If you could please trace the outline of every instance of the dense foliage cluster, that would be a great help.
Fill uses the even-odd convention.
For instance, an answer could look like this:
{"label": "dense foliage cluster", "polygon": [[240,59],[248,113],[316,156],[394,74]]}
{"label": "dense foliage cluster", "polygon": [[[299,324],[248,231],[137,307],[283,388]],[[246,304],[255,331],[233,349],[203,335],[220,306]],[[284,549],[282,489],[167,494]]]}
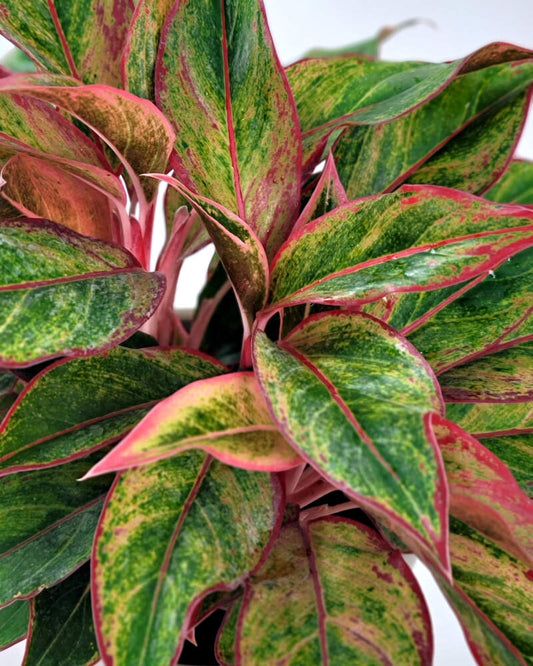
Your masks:
{"label": "dense foliage cluster", "polygon": [[[533,410],[533,163],[511,159],[527,112],[533,75],[533,51],[497,42],[451,63],[387,62],[378,59],[379,36],[339,54],[322,53],[283,68],[276,56],[261,0],[2,0],[0,31],[20,49],[0,73],[0,417],[0,649],[27,636],[25,666],[87,666],[102,658],[107,666],[165,666],[192,661],[191,642],[202,642],[207,622],[216,635],[215,658],[222,665],[432,664],[432,633],[426,603],[402,553],[413,553],[429,567],[457,615],[477,663],[487,666],[533,663],[532,593],[533,583]],[[211,242],[216,250],[196,311],[185,325],[172,308],[182,261]],[[163,194],[167,237],[154,272],[149,270],[156,203]]]}

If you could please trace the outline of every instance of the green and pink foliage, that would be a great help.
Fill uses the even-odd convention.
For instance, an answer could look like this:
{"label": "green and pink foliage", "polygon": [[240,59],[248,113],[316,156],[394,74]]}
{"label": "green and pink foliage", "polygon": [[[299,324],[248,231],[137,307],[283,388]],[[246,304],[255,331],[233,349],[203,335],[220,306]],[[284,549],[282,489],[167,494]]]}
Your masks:
{"label": "green and pink foliage", "polygon": [[[89,666],[101,658],[107,666],[168,666],[181,663],[211,621],[210,664],[432,665],[434,640],[425,599],[403,556],[412,552],[429,567],[461,623],[474,657],[481,666],[533,664],[533,317],[533,165],[513,156],[529,106],[533,74],[533,52],[507,44],[494,43],[451,63],[385,62],[378,58],[379,45],[395,28],[338,53],[318,52],[284,69],[278,60],[261,0],[3,1],[0,6],[0,32],[19,48],[24,69],[0,71],[0,128],[0,651],[27,636],[24,666]],[[216,251],[192,319],[184,322],[172,307],[183,261],[210,242]],[[162,201],[168,237],[158,258],[152,252],[156,206]]]}

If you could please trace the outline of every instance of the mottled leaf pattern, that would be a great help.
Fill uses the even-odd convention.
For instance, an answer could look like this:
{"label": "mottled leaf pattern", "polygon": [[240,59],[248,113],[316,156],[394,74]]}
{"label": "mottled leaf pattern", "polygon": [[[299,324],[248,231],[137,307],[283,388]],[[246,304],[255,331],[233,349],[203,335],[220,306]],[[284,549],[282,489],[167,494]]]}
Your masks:
{"label": "mottled leaf pattern", "polygon": [[478,533],[455,519],[451,524],[450,545],[454,577],[457,586],[463,590],[512,643],[529,664],[533,658],[533,615],[531,611],[531,600],[533,593],[533,571],[500,549]]}
{"label": "mottled leaf pattern", "polygon": [[21,640],[27,633],[30,616],[28,601],[18,601],[0,609],[0,651]]}
{"label": "mottled leaf pattern", "polygon": [[87,355],[118,343],[133,333],[152,314],[162,295],[165,280],[161,274],[144,272],[130,254],[116,246],[84,237],[66,228],[45,220],[27,220],[1,223],[0,228],[0,355],[0,363],[6,366],[21,366],[62,355]]}
{"label": "mottled leaf pattern", "polygon": [[81,483],[78,480],[98,458],[93,457],[81,461],[77,461],[51,469],[13,474],[0,480],[0,503],[2,514],[0,533],[0,606],[21,598],[30,598],[42,590],[53,585],[67,576],[89,558],[94,533],[110,481],[109,476]]}
{"label": "mottled leaf pattern", "polygon": [[94,629],[91,608],[90,585],[90,565],[85,564],[65,580],[51,588],[42,592],[31,601],[33,608],[30,636],[25,658],[24,666],[55,666],[62,664],[73,666],[89,666],[97,661],[99,656]]}
{"label": "mottled leaf pattern", "polygon": [[[223,366],[206,358],[179,349],[169,350],[152,349],[140,351],[116,347],[107,353],[89,358],[59,361],[35,377],[23,391],[0,430],[0,475],[17,470],[45,467],[86,455],[93,450],[120,438],[139,422],[156,402],[168,396],[190,382],[218,374],[224,370]],[[39,419],[32,418],[34,414],[47,415]]]}
{"label": "mottled leaf pattern", "polygon": [[195,450],[143,467],[128,471],[120,476],[111,494],[98,529],[93,556],[93,600],[99,644],[105,660],[118,666],[146,662],[166,664],[178,656],[184,639],[192,603],[201,599],[210,588],[225,589],[236,587],[242,578],[257,566],[277,520],[278,507],[277,488],[266,474],[227,467]]}
{"label": "mottled leaf pattern", "polygon": [[430,663],[432,656],[432,639],[428,613],[414,578],[398,551],[391,551],[378,535],[367,527],[344,519],[333,518],[300,525],[293,523],[283,528],[266,562],[248,584],[239,620],[236,664],[276,663],[281,665],[296,664],[385,664]]}
{"label": "mottled leaf pattern", "polygon": [[479,442],[452,423],[434,415],[433,420],[436,435],[443,456],[450,493],[450,513],[484,534],[506,551],[532,565],[533,561],[533,512],[530,500],[522,491],[510,472],[501,461]]}
{"label": "mottled leaf pattern", "polygon": [[267,471],[281,471],[302,463],[301,458],[285,440],[272,420],[254,374],[250,372],[239,372],[199,381],[190,384],[160,403],[101,461],[91,470],[90,475],[125,469],[165,458],[191,448],[201,449],[226,463],[247,469]]}
{"label": "mottled leaf pattern", "polygon": [[424,549],[447,567],[446,529],[447,497],[442,463],[429,424],[430,412],[442,410],[437,382],[421,356],[394,331],[373,318],[361,314],[338,311],[315,316],[306,320],[278,345],[269,341],[264,334],[258,334],[255,341],[255,369],[274,416],[282,431],[299,452],[330,481],[383,520],[406,539]]}
{"label": "mottled leaf pattern", "polygon": [[526,435],[502,436],[491,438],[483,438],[483,445],[494,453],[511,471],[514,477],[526,494],[533,498],[533,434],[524,434]]}
{"label": "mottled leaf pattern", "polygon": [[299,127],[291,94],[274,49],[260,0],[225,0],[220,3],[192,0],[175,4],[163,28],[156,72],[156,98],[159,106],[171,120],[176,131],[176,153],[173,160],[176,176],[191,189],[211,198],[238,214],[256,233],[271,256],[284,239],[297,211],[300,181]]}
{"label": "mottled leaf pattern", "polygon": [[511,162],[505,172],[495,184],[483,195],[488,199],[503,203],[509,203],[527,205],[533,205],[533,163],[529,161],[516,159]]}
{"label": "mottled leaf pattern", "polygon": [[339,304],[370,301],[394,291],[412,291],[446,286],[473,278],[477,274],[493,269],[505,259],[533,242],[533,217],[525,210],[496,206],[453,190],[443,188],[415,186],[403,188],[396,193],[349,203],[328,213],[291,236],[281,249],[272,265],[272,302],[284,305],[313,301]]}

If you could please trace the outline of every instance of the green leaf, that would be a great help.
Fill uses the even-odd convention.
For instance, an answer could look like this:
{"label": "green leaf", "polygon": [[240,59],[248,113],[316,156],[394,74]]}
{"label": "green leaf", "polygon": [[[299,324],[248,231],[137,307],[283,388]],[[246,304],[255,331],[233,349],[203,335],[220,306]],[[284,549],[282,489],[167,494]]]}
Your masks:
{"label": "green leaf", "polygon": [[462,626],[466,640],[478,664],[482,666],[525,666],[526,663],[513,645],[505,636],[487,617],[457,585],[453,585],[442,577],[438,576],[438,580],[441,590],[445,595],[452,608],[455,612]]}
{"label": "green leaf", "polygon": [[449,189],[427,186],[407,186],[395,193],[349,203],[328,213],[294,233],[282,247],[273,262],[271,279],[272,301],[276,307],[308,302],[335,304],[358,303],[374,300],[394,292],[425,290],[457,284],[496,267],[505,259],[533,242],[533,215],[521,209],[504,208]]}
{"label": "green leaf", "polygon": [[277,521],[279,488],[267,474],[227,467],[195,450],[151,465],[130,470],[119,477],[103,514],[95,542],[93,560],[93,601],[99,644],[103,658],[117,666],[135,663],[167,664],[178,657],[195,606],[210,589],[231,589],[237,587],[242,578],[257,566]]}
{"label": "green leaf", "polygon": [[[202,356],[179,349],[167,350],[151,349],[140,351],[116,347],[106,353],[88,358],[60,361],[40,373],[28,384],[0,429],[0,475],[23,469],[33,469],[54,465],[86,455],[90,452],[122,437],[144,417],[154,404],[189,383],[224,372],[223,366]],[[35,419],[34,414],[43,414],[42,419]]]}
{"label": "green leaf", "polygon": [[533,514],[530,500],[522,491],[509,470],[502,462],[479,442],[453,423],[434,415],[433,424],[444,462],[450,491],[450,514],[478,530],[509,553],[533,566]]}
{"label": "green leaf", "polygon": [[89,476],[120,470],[156,461],[177,454],[188,449],[201,449],[227,464],[252,470],[277,472],[302,464],[301,458],[285,440],[272,420],[254,374],[250,372],[238,372],[218,377],[197,381],[181,389],[154,407],[130,434],[90,471]]}
{"label": "green leaf", "polygon": [[[68,112],[94,130],[109,143],[116,153],[128,163],[136,174],[165,171],[174,140],[174,133],[170,124],[165,117],[151,102],[139,98],[127,92],[108,86],[99,84],[84,86],[71,77],[49,74],[38,73],[16,75],[0,80],[0,91],[10,92],[39,99],[51,103]],[[146,192],[150,197],[155,194],[156,184],[148,179],[145,183]]]}
{"label": "green leaf", "polygon": [[482,193],[498,178],[507,165],[511,156],[515,151],[530,104],[530,93],[522,92],[492,106],[467,126],[455,137],[451,139],[408,178],[407,182],[418,183],[431,183],[454,188],[473,193]]}
{"label": "green leaf", "polygon": [[107,192],[103,192],[49,160],[39,159],[30,155],[18,154],[10,159],[2,169],[2,177],[7,182],[2,189],[2,194],[9,202],[23,213],[28,214],[32,217],[42,217],[56,222],[85,235],[111,241],[118,240],[114,219],[116,207],[120,202],[111,200]]}
{"label": "green leaf", "polygon": [[[216,638],[215,647],[215,657],[222,666],[232,666],[235,662],[235,644],[239,618],[243,601],[242,597],[235,601],[227,611],[219,631]],[[277,539],[281,538],[278,535]]]}
{"label": "green leaf", "polygon": [[14,73],[25,72],[33,72],[37,70],[32,59],[23,51],[15,47],[9,50],[0,60],[1,65]]}
{"label": "green leaf", "polygon": [[503,203],[509,203],[527,205],[533,205],[533,163],[529,161],[514,159],[509,165],[506,171],[490,189],[484,193],[484,197],[490,200]]}
{"label": "green leaf", "polygon": [[78,75],[87,83],[99,82],[118,87],[120,80],[119,64],[127,29],[133,10],[133,0],[95,0],[89,4],[83,0],[55,0],[51,3],[44,0],[35,0],[30,7],[24,7],[15,0],[5,0],[0,18],[0,32],[31,56],[38,64],[53,72]]}
{"label": "green leaf", "polygon": [[297,213],[300,185],[300,141],[299,126],[291,93],[282,68],[277,58],[265,18],[263,4],[258,0],[227,0],[222,3],[210,3],[200,0],[174,4],[163,29],[156,70],[156,97],[158,105],[171,120],[176,131],[175,153],[173,161],[176,177],[192,190],[217,201],[247,222],[265,246],[270,257],[285,238]]}
{"label": "green leaf", "polygon": [[[527,89],[533,79],[533,62],[526,61],[496,64],[480,69],[474,69],[450,80],[449,85],[439,94],[388,122],[363,122],[358,118],[355,126],[349,127],[336,142],[334,152],[340,176],[350,199],[393,189],[408,179],[422,182],[442,176],[444,181],[430,180],[435,184],[463,186],[476,193],[490,186],[503,170],[514,148],[526,110],[524,106]],[[440,151],[434,159],[435,172],[426,174],[416,171],[432,158],[436,150]],[[474,169],[480,167],[481,171],[477,174]]]}
{"label": "green leaf", "polygon": [[124,87],[135,95],[154,101],[155,97],[154,81],[156,60],[162,28],[167,15],[174,4],[175,0],[138,0],[132,20],[129,27],[127,39],[122,58]]}
{"label": "green leaf", "polygon": [[0,606],[21,598],[29,598],[66,577],[88,559],[97,523],[110,482],[109,476],[81,483],[77,481],[98,458],[94,456],[85,460],[77,461],[51,469],[14,474],[0,479],[0,503],[2,515],[0,531]]}
{"label": "green leaf", "polygon": [[90,590],[90,565],[85,564],[65,580],[51,588],[42,592],[32,600],[33,612],[30,638],[25,658],[24,666],[56,666],[60,664],[72,666],[91,666],[99,657],[92,618]]}
{"label": "green leaf", "polygon": [[526,494],[533,497],[533,435],[527,435],[504,436],[483,439],[483,445],[495,454],[511,471],[514,477]]}
{"label": "green leaf", "polygon": [[429,422],[431,412],[442,410],[440,395],[435,379],[424,360],[398,333],[364,314],[337,311],[314,316],[306,320],[278,345],[269,341],[264,334],[257,333],[254,352],[256,372],[276,420],[282,432],[301,455],[332,483],[382,520],[403,539],[447,566],[446,528],[447,508],[447,491],[441,459]]}
{"label": "green leaf", "polygon": [[239,621],[236,663],[331,664],[399,664],[432,663],[432,639],[428,611],[415,579],[398,551],[391,550],[377,533],[364,526],[342,518],[330,518],[302,525],[290,524],[283,528],[264,565],[247,584]]}
{"label": "green leaf", "polygon": [[0,364],[8,367],[29,365],[39,361],[63,355],[81,356],[95,353],[127,338],[149,318],[159,303],[164,287],[164,278],[161,274],[144,272],[130,254],[116,246],[82,236],[66,228],[45,220],[26,219],[1,223],[0,228]]}
{"label": "green leaf", "polygon": [[436,372],[442,373],[475,357],[498,351],[501,346],[508,346],[527,340],[533,333],[533,320],[531,316],[531,274],[533,270],[533,250],[529,248],[511,257],[479,283],[426,319],[422,318],[418,327],[408,335],[409,339],[425,357]]}
{"label": "green leaf", "polygon": [[24,638],[27,633],[30,616],[29,604],[25,601],[19,601],[13,603],[6,607],[0,609],[0,651],[5,649]]}
{"label": "green leaf", "polygon": [[243,319],[251,330],[255,317],[255,313],[262,308],[266,299],[268,279],[268,264],[263,246],[249,225],[229,210],[211,200],[193,193],[172,177],[161,174],[153,175],[177,190],[198,213],[212,240],[226,272],[235,290],[243,315]]}
{"label": "green leaf", "polygon": [[454,578],[458,587],[462,589],[511,642],[529,664],[533,659],[533,616],[530,603],[533,593],[533,572],[514,558],[508,555],[477,532],[454,519],[451,523],[450,546]]}

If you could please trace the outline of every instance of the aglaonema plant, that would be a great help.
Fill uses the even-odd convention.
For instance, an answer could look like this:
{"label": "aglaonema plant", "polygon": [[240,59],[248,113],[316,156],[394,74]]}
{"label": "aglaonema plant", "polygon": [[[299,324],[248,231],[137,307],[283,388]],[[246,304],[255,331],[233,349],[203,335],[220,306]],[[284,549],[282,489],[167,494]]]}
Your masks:
{"label": "aglaonema plant", "polygon": [[[529,498],[533,485],[533,298],[533,165],[512,157],[528,110],[533,73],[533,51],[497,42],[449,64],[379,61],[379,36],[338,54],[323,53],[283,68],[276,55],[261,0],[102,0],[91,2],[2,0],[0,31],[22,51],[1,70],[0,309],[0,645],[3,649],[26,636],[25,666],[154,665],[185,663],[327,665],[433,663],[433,639],[426,602],[403,554],[413,553],[429,567],[455,612],[476,661],[484,665],[532,664],[533,515]],[[172,307],[183,260],[211,242],[216,250],[193,319],[184,323]],[[162,197],[167,239],[158,259],[151,252],[156,206]],[[194,657],[189,647],[206,640],[213,656]]]}

